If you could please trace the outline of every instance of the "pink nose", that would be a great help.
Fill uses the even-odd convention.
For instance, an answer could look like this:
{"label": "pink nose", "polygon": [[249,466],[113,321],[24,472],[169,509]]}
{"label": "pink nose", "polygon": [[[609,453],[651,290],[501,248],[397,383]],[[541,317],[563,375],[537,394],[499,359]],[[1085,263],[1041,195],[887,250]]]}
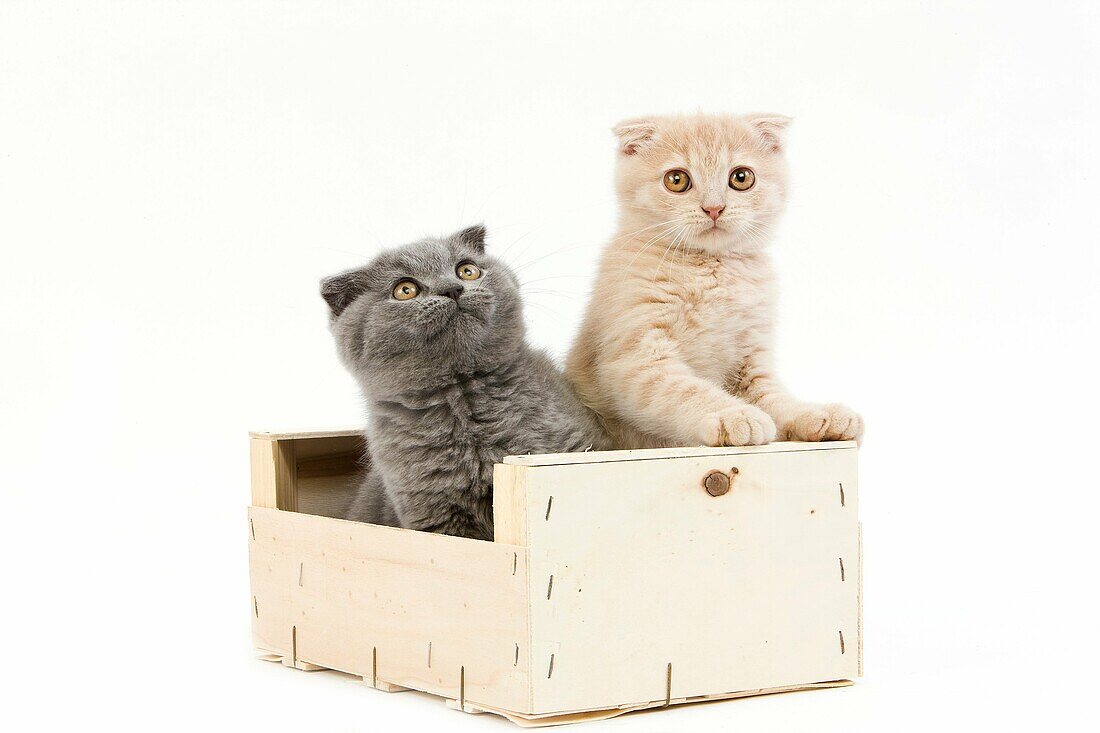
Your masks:
{"label": "pink nose", "polygon": [[719,217],[724,210],[725,206],[704,206],[700,208],[702,208],[709,216],[712,220],[716,222]]}

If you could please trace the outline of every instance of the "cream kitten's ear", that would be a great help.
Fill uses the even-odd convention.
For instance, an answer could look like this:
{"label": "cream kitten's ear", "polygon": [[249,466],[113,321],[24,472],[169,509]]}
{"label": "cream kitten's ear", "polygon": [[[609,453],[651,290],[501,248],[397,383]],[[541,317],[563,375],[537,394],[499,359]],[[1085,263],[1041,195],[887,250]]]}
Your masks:
{"label": "cream kitten's ear", "polygon": [[769,148],[773,152],[779,152],[783,147],[786,141],[786,131],[792,121],[790,117],[774,114],[758,114],[749,116],[749,121],[761,139]]}
{"label": "cream kitten's ear", "polygon": [[618,123],[612,129],[614,133],[619,139],[621,152],[626,155],[633,155],[647,142],[653,137],[657,129],[656,123],[649,118],[635,118]]}

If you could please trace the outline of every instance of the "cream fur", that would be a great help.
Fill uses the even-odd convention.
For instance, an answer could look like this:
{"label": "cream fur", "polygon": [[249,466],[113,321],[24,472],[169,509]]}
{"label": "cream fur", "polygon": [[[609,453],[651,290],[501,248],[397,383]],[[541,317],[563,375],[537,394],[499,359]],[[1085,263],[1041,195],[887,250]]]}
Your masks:
{"label": "cream fur", "polygon": [[[603,253],[595,286],[579,336],[568,357],[566,371],[584,402],[600,415],[618,448],[687,445],[738,445],[767,443],[777,438],[808,441],[858,439],[864,427],[860,416],[842,405],[805,404],[788,394],[773,373],[772,346],[775,280],[766,248],[787,196],[788,173],[783,154],[783,138],[789,119],[778,115],[693,116],[632,119],[615,127],[620,145],[616,183],[621,206],[620,228]],[[663,186],[664,173],[675,167],[689,171],[693,186],[677,195]],[[754,170],[757,183],[745,192],[728,187],[730,171],[741,165]],[[703,208],[726,206],[714,223]]]}

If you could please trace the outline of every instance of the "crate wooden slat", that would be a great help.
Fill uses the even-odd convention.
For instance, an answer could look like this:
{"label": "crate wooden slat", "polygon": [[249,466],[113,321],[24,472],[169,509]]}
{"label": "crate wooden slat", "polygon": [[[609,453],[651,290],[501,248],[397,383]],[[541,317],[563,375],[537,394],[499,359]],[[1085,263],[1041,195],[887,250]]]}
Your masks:
{"label": "crate wooden slat", "polygon": [[259,507],[249,508],[254,646],[279,656],[289,666],[314,665],[358,675],[370,682],[377,681],[422,690],[446,697],[490,701],[513,710],[527,707],[527,646],[529,636],[526,597],[527,552],[524,548],[366,524]]}
{"label": "crate wooden slat", "polygon": [[503,460],[503,464],[523,466],[543,466],[586,463],[610,463],[637,460],[649,461],[670,458],[693,457],[714,457],[730,455],[746,455],[770,453],[803,452],[817,450],[833,450],[857,447],[855,441],[846,441],[811,443],[782,441],[758,446],[726,447],[681,447],[650,449],[642,449],[545,454],[537,454],[506,456]]}

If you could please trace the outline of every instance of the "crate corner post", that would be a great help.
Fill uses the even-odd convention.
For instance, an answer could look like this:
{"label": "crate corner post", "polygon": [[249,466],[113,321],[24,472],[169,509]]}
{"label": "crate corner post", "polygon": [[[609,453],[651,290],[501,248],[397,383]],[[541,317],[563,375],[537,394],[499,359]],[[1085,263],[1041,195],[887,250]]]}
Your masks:
{"label": "crate corner post", "polygon": [[252,506],[293,511],[297,511],[297,470],[295,454],[295,444],[293,440],[279,438],[263,433],[251,433],[250,438],[251,490]]}

